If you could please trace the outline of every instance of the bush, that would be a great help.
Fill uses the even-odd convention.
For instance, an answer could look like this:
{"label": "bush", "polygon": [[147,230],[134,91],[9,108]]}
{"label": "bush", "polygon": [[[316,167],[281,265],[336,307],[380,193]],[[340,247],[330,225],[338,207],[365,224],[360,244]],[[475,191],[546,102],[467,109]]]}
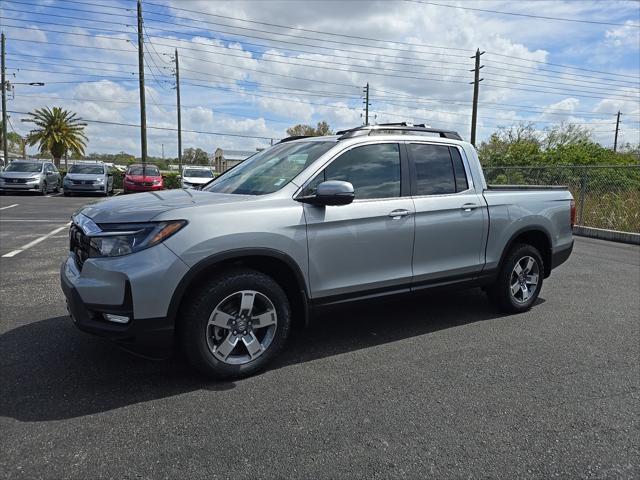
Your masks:
{"label": "bush", "polygon": [[175,189],[181,187],[180,182],[180,175],[177,173],[172,172],[168,173],[163,173],[162,175],[164,182],[165,189]]}

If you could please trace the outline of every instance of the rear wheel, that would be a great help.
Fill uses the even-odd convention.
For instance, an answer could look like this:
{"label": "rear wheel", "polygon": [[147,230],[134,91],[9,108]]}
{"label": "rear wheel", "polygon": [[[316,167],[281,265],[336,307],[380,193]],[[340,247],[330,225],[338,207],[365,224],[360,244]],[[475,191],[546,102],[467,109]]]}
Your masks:
{"label": "rear wheel", "polygon": [[527,244],[515,244],[509,252],[502,266],[497,279],[487,290],[489,297],[493,304],[503,311],[514,313],[524,312],[530,309],[537,298],[542,287],[544,267],[542,257],[536,248]]}
{"label": "rear wheel", "polygon": [[291,323],[289,302],[284,291],[271,277],[257,271],[246,269],[235,269],[223,273],[209,280],[196,293],[186,300],[183,311],[182,345],[191,364],[206,375],[217,379],[246,376],[263,369],[281,350],[289,333]]}

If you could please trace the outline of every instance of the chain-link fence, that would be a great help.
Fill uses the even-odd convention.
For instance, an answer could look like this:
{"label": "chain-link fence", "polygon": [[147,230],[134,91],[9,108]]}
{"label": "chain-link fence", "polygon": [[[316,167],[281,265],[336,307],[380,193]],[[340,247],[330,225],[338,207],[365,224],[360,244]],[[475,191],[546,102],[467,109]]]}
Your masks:
{"label": "chain-link fence", "polygon": [[484,173],[488,184],[566,185],[575,198],[577,211],[577,224],[583,226],[638,233],[640,232],[640,165],[628,166],[578,166],[565,165],[561,166],[532,166],[484,167]]}

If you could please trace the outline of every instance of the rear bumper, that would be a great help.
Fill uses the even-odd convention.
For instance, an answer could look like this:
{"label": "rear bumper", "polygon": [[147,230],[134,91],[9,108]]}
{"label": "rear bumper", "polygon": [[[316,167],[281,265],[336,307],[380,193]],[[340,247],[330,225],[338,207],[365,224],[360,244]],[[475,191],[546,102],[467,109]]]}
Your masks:
{"label": "rear bumper", "polygon": [[571,242],[565,246],[559,249],[557,249],[552,253],[551,266],[552,270],[556,268],[562,264],[567,261],[572,251],[574,243],[574,240],[571,240]]}

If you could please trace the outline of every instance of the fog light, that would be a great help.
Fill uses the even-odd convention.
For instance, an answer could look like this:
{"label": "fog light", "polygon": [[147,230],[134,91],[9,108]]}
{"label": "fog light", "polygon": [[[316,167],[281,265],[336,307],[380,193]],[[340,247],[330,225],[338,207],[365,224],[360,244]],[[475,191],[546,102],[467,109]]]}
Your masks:
{"label": "fog light", "polygon": [[102,314],[106,320],[112,322],[124,324],[129,322],[129,317],[125,316],[118,315],[106,313]]}

